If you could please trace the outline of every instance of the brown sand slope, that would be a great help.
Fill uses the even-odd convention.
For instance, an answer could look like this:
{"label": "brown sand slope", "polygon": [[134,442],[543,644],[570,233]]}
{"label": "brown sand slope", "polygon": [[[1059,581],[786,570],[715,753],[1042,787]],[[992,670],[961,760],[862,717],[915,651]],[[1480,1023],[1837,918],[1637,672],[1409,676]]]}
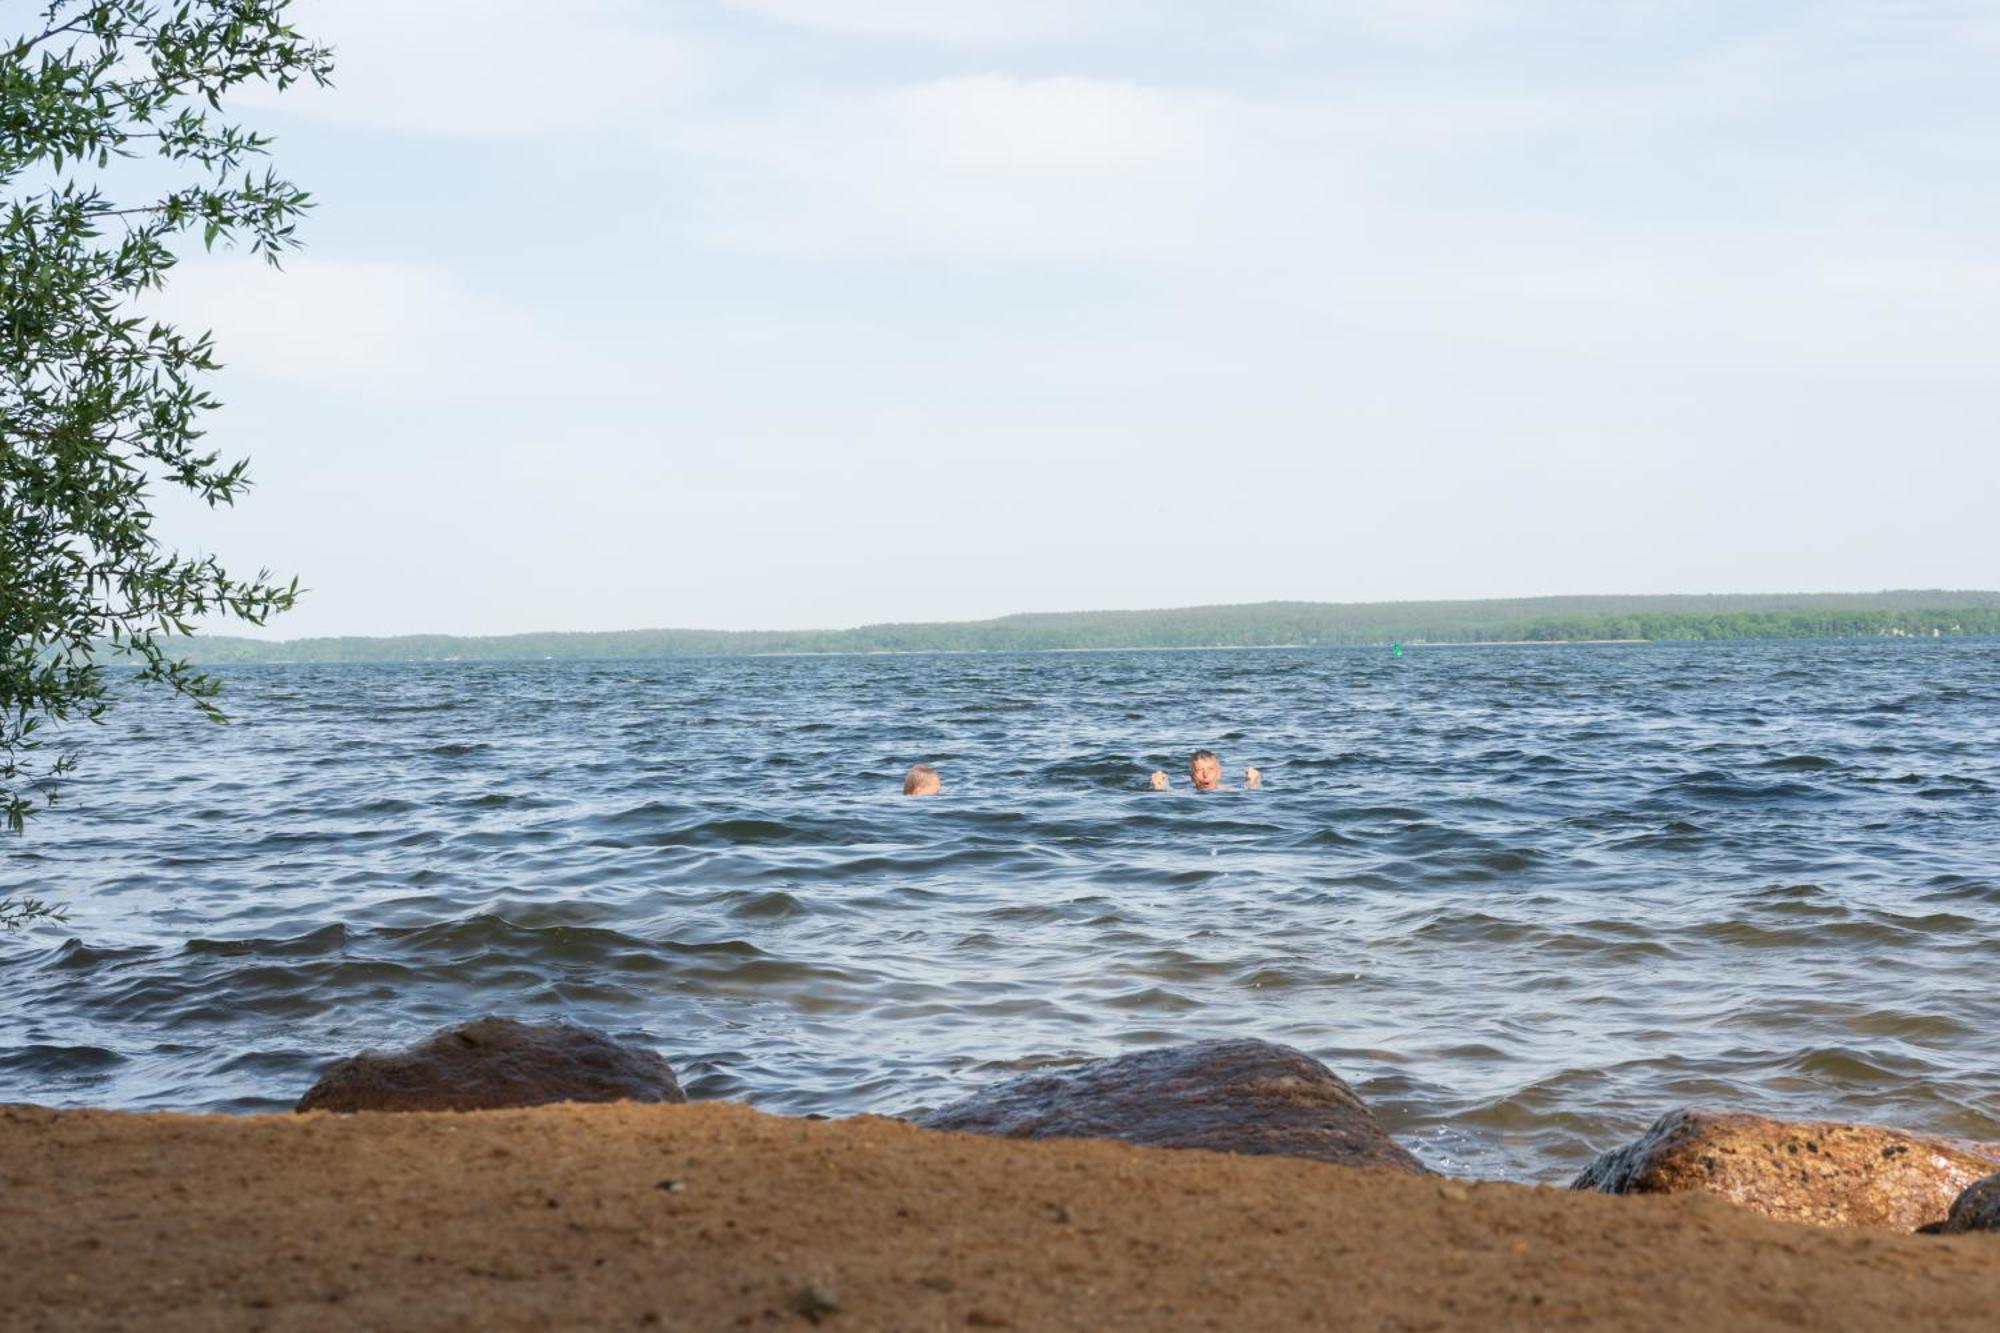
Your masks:
{"label": "brown sand slope", "polygon": [[1258,1328],[1975,1329],[1991,1333],[2000,1317],[2000,1236],[1932,1237],[1821,1231],[1766,1220],[1702,1198],[1618,1198],[1514,1186],[1462,1184],[1295,1160],[1139,1149],[1112,1143],[1024,1143],[928,1133],[891,1121],[810,1122],[712,1104],[566,1106],[486,1113],[228,1118],[0,1109],[0,1326],[223,1329],[649,1327],[715,1329],[805,1325],[812,1307],[825,1328]]}

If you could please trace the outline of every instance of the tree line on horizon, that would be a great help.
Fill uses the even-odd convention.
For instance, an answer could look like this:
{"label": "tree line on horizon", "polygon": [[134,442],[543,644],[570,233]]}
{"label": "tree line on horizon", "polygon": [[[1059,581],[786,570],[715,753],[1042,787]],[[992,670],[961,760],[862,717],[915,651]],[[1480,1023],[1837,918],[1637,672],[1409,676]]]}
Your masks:
{"label": "tree line on horizon", "polygon": [[1557,598],[1492,603],[1266,604],[1172,610],[1026,614],[976,622],[889,624],[820,631],[717,631],[672,629],[469,637],[437,635],[324,638],[272,643],[238,638],[193,637],[184,644],[185,655],[200,663],[293,661],[340,662],[567,659],[820,653],[1034,651],[1522,642],[1808,640],[1889,636],[1952,637],[2000,635],[2000,593],[1959,593],[1947,604],[1924,604],[1921,594],[1871,594],[1792,599],[1716,598]]}

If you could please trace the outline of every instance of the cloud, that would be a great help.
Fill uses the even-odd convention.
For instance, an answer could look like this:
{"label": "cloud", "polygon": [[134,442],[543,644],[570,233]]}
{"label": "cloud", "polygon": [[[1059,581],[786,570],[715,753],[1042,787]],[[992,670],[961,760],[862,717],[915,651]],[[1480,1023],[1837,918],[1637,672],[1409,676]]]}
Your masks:
{"label": "cloud", "polygon": [[1081,35],[1137,10],[1135,4],[1095,0],[1009,0],[1003,4],[984,0],[724,0],[729,8],[782,24],[822,31],[922,40],[967,47],[1009,46]]}
{"label": "cloud", "polygon": [[1207,248],[1230,164],[1230,108],[1221,98],[1165,92],[1138,83],[1074,78],[1024,79],[987,75],[938,80],[858,99],[806,103],[681,141],[691,153],[725,164],[705,205],[710,238],[732,246],[855,249],[1046,256],[1163,255]]}
{"label": "cloud", "polygon": [[509,393],[552,373],[550,352],[527,315],[460,287],[439,271],[407,263],[294,259],[280,272],[256,260],[217,258],[178,265],[165,290],[147,304],[147,314],[177,322],[185,330],[212,329],[219,358],[231,371],[290,383],[379,397]]}
{"label": "cloud", "polygon": [[337,48],[333,90],[294,88],[281,95],[259,84],[240,93],[241,103],[355,128],[486,139],[544,139],[598,131],[642,129],[671,108],[703,94],[715,72],[717,55],[690,36],[660,22],[656,7],[634,0],[447,0],[302,0],[293,14],[301,33]]}
{"label": "cloud", "polygon": [[969,48],[1003,48],[1112,35],[1157,40],[1162,33],[1205,34],[1210,40],[1257,32],[1298,34],[1318,29],[1397,42],[1452,43],[1512,30],[1575,29],[1580,24],[1627,25],[1688,8],[1696,0],[1624,0],[1612,7],[1595,0],[1260,0],[1226,7],[1209,0],[938,0],[722,0],[729,9],[786,26]]}
{"label": "cloud", "polygon": [[[1412,7],[1273,2],[1256,13],[1299,14],[1298,28],[1383,23],[1408,36],[1591,21],[1624,35],[1578,43],[1580,51],[1619,54],[1596,65],[1566,53],[1552,58],[1575,72],[1532,78],[1516,63],[1457,57],[1365,60],[1337,79],[1246,84],[1239,69],[1217,66],[1213,88],[1177,78],[1044,76],[990,72],[872,87],[866,82],[800,80],[750,112],[713,107],[660,135],[698,242],[775,253],[945,254],[1134,261],[1199,257],[1260,267],[1289,245],[1315,265],[1329,249],[1367,246],[1409,253],[1428,235],[1457,254],[1491,246],[1489,229],[1557,232],[1565,218],[1749,233],[1796,224],[1813,189],[1844,208],[1842,166],[1857,142],[1913,133],[1887,109],[1848,124],[1864,93],[1882,107],[1907,107],[1930,82],[1914,57],[1931,46],[1888,40],[1938,18],[1928,9],[1846,0],[1834,16],[1787,14],[1705,42],[1624,40],[1700,8],[1689,0],[1646,0],[1593,20],[1581,0],[1424,0]],[[888,22],[903,6],[855,2],[813,12]],[[1924,151],[1944,152],[1949,129],[1925,129]],[[736,0],[791,12],[795,0]],[[1126,69],[1119,52],[1079,47]],[[1117,6],[1083,6],[1101,20]],[[927,5],[924,14],[975,12]]]}

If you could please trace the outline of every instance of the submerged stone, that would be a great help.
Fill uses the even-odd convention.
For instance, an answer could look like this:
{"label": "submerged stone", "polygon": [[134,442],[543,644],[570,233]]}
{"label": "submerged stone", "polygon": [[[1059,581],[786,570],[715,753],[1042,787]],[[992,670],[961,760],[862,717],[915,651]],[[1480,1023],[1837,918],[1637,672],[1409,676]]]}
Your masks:
{"label": "submerged stone", "polygon": [[1684,1108],[1666,1114],[1637,1141],[1602,1155],[1577,1177],[1572,1188],[1616,1194],[1708,1193],[1775,1218],[1823,1226],[1912,1231],[1941,1221],[1966,1186],[2000,1167],[2000,1147],[1914,1135],[1880,1127],[1832,1122],[1790,1122],[1749,1114]]}
{"label": "submerged stone", "polygon": [[1014,1079],[953,1104],[913,1117],[915,1123],[933,1129],[1023,1139],[1108,1138],[1144,1146],[1203,1149],[1240,1154],[1288,1156],[1422,1173],[1427,1169],[1388,1135],[1349,1086],[1321,1063],[1294,1049],[1255,1040],[1230,1040],[1151,1050]]}
{"label": "submerged stone", "polygon": [[526,1024],[506,1018],[488,1017],[437,1032],[411,1047],[390,1051],[369,1050],[330,1065],[296,1106],[297,1111],[462,1111],[531,1106],[557,1102],[681,1102],[687,1100],[666,1060],[650,1049],[618,1041],[602,1033],[565,1024]]}
{"label": "submerged stone", "polygon": [[1977,1181],[1962,1192],[1953,1203],[1946,1219],[1933,1229],[1942,1234],[1977,1232],[2000,1233],[2000,1172]]}

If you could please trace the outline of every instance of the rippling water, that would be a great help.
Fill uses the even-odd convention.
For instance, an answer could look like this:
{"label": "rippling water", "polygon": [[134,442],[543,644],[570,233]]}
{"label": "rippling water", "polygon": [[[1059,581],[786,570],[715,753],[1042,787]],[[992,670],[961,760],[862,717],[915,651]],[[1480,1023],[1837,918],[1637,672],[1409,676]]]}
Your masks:
{"label": "rippling water", "polygon": [[[1248,1034],[1302,1046],[1348,1078],[1406,1142],[1444,1169],[1555,1180],[1672,1105],[1696,1100],[2000,1139],[2000,645],[1891,642],[1852,644],[1275,651],[243,668],[226,672],[235,724],[216,728],[162,697],[135,694],[90,741],[67,803],[0,848],[0,896],[33,891],[67,901],[71,920],[0,940],[0,1100],[241,1111],[285,1108],[328,1058],[484,1012],[575,1020],[657,1044],[698,1097],[737,1097],[778,1112],[906,1112],[1025,1067],[1199,1037]],[[1265,771],[1267,790],[1193,796],[1180,776],[1194,744]],[[916,758],[944,769],[945,796],[906,801],[895,784]],[[1143,790],[1152,767],[1176,771],[1180,794]]]}

